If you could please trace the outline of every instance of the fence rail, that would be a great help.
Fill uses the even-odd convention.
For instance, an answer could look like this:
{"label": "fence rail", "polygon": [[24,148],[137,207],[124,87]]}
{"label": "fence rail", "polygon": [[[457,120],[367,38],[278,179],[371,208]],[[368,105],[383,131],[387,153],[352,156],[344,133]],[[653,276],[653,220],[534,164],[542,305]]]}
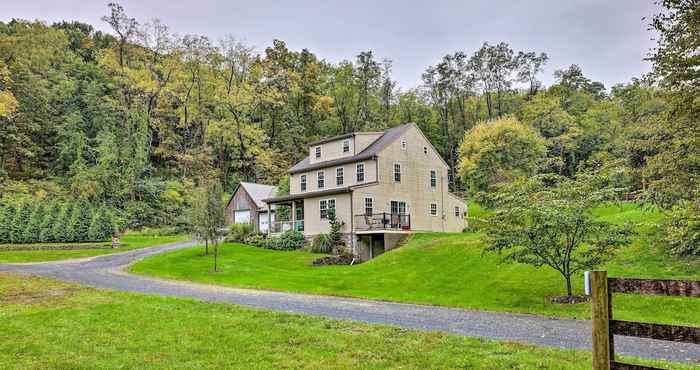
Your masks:
{"label": "fence rail", "polygon": [[633,279],[623,278],[607,278],[607,271],[591,271],[589,277],[589,282],[591,289],[592,312],[593,370],[625,370],[658,369],[653,367],[623,363],[615,361],[614,342],[614,335],[618,335],[685,343],[700,344],[700,328],[683,326],[613,320],[613,293],[649,295],[700,297],[700,281],[666,280]]}
{"label": "fence rail", "polygon": [[410,214],[404,213],[396,213],[380,212],[369,214],[355,215],[355,229],[359,231],[380,230],[411,230],[411,219]]}

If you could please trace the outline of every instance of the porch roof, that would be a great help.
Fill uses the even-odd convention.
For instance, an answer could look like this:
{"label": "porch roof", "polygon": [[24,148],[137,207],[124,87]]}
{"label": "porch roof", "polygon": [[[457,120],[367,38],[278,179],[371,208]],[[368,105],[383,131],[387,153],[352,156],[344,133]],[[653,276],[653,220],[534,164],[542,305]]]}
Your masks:
{"label": "porch roof", "polygon": [[310,192],[306,192],[275,197],[263,199],[264,202],[271,205],[274,204],[285,203],[297,200],[314,197],[344,193],[348,193],[352,190],[348,187],[342,187],[344,188],[339,188]]}

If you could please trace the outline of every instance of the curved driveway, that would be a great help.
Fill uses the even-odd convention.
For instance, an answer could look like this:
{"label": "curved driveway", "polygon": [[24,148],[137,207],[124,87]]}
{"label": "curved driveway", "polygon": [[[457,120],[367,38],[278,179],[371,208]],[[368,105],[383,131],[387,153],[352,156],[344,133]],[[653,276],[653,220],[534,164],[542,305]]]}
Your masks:
{"label": "curved driveway", "polygon": [[[591,350],[589,321],[566,319],[556,319],[531,315],[488,312],[443,307],[385,302],[368,300],[233,288],[164,280],[127,274],[124,269],[127,265],[151,255],[196,245],[191,241],[82,259],[30,264],[0,264],[0,271],[38,275],[103,288],[160,295],[192,298],[208,301],[222,302],[275,310],[327,317],[335,319],[350,320],[393,325],[411,329],[439,331],[460,335],[518,342],[572,349]],[[615,343],[618,354],[700,364],[700,345],[676,343],[627,337],[616,337]]]}

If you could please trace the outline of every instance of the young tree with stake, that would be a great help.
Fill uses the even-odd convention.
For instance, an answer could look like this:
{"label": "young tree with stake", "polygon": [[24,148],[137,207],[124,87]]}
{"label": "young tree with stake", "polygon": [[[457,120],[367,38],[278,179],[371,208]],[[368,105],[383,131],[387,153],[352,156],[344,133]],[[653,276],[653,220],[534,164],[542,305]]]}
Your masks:
{"label": "young tree with stake", "polygon": [[218,243],[223,233],[222,231],[225,225],[225,206],[222,197],[222,192],[221,185],[215,180],[211,180],[206,182],[199,188],[191,211],[190,220],[193,231],[197,238],[205,241],[205,255],[208,255],[208,245],[211,240],[214,246],[214,272],[218,271]]}

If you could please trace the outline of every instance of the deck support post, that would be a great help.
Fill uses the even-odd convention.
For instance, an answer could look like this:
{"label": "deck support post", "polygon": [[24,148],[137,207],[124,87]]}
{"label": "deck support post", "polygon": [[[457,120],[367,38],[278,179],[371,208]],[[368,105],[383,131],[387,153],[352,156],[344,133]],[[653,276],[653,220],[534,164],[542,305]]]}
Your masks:
{"label": "deck support post", "polygon": [[269,236],[271,233],[272,224],[271,217],[271,207],[269,203],[266,204],[267,208],[267,212],[268,224],[267,235]]}

